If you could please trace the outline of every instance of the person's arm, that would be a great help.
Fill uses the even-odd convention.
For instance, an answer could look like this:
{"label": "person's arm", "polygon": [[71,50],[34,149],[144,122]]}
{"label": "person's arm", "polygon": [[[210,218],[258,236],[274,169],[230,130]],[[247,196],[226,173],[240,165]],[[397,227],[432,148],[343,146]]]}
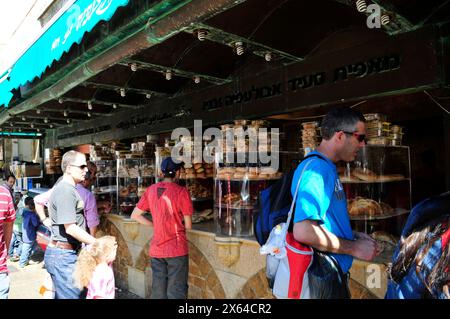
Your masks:
{"label": "person's arm", "polygon": [[45,226],[49,228],[51,227],[51,223],[50,219],[46,216],[45,210],[45,206],[47,206],[50,196],[53,192],[53,188],[45,192],[34,197],[35,208],[36,212],[38,215],[40,220]]}
{"label": "person's arm", "polygon": [[9,250],[10,242],[12,237],[13,227],[13,222],[3,222],[3,234],[6,246],[6,250]]}
{"label": "person's arm", "polygon": [[347,254],[363,260],[370,261],[376,256],[377,246],[375,240],[365,237],[361,237],[354,240],[349,240],[338,237],[317,224],[317,221],[305,220],[304,221],[298,222],[294,224],[293,233],[296,240],[306,245],[312,246],[316,249],[323,251],[340,254]]}
{"label": "person's arm", "polygon": [[154,226],[153,225],[152,221],[149,220],[142,215],[146,212],[145,211],[140,209],[136,206],[133,211],[131,215],[131,219],[132,219],[143,225],[152,226]]}
{"label": "person's arm", "polygon": [[94,195],[93,195],[90,191],[86,197],[85,210],[84,212],[88,229],[90,234],[95,237],[95,236],[97,229],[98,224],[99,226],[100,221],[97,208],[96,200]]}
{"label": "person's arm", "polygon": [[97,230],[97,226],[91,226],[93,227],[88,227],[89,229],[89,233],[94,237],[95,237]]}
{"label": "person's arm", "polygon": [[192,229],[192,216],[190,215],[185,215],[183,216],[184,220],[184,225],[186,229]]}
{"label": "person's arm", "polygon": [[65,229],[67,234],[68,234],[73,237],[79,241],[84,243],[87,244],[92,244],[97,240],[83,229],[76,225],[76,223],[71,223],[69,224],[64,224]]}

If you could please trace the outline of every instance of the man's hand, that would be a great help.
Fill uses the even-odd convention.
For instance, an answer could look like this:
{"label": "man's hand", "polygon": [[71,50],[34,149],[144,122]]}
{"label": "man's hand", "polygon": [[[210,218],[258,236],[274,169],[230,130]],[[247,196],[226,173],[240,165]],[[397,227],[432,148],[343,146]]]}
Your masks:
{"label": "man's hand", "polygon": [[353,243],[352,255],[356,258],[366,261],[371,261],[379,252],[378,246],[375,240],[366,238],[357,238]]}

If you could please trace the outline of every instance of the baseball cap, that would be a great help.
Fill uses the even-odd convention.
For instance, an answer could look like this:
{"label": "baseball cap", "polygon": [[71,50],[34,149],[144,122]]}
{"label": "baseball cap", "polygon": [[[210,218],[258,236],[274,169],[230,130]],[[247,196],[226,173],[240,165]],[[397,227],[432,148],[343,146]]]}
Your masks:
{"label": "baseball cap", "polygon": [[161,170],[164,174],[168,174],[173,173],[180,169],[184,164],[183,162],[177,163],[175,163],[171,157],[168,157],[164,159],[161,164]]}

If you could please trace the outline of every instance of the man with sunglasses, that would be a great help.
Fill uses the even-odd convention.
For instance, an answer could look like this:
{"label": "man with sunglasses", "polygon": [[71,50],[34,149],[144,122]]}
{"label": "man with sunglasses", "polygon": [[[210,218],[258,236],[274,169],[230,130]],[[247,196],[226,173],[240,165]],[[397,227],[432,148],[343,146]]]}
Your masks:
{"label": "man with sunglasses", "polygon": [[52,236],[45,252],[45,267],[52,279],[54,286],[56,299],[79,299],[81,291],[74,286],[72,276],[77,258],[77,253],[81,246],[81,243],[92,244],[96,239],[86,231],[86,223],[84,215],[84,202],[75,188],[76,184],[84,180],[87,170],[86,156],[82,153],[74,151],[68,151],[63,156],[61,165],[64,173],[62,179],[54,188],[49,199],[48,205]]}
{"label": "man with sunglasses", "polygon": [[[315,151],[309,153],[306,159],[301,162],[295,171],[291,187],[292,194],[294,194],[301,175],[293,220],[294,224],[293,229],[294,238],[301,243],[311,246],[320,251],[329,252],[345,275],[342,279],[341,284],[348,288],[348,273],[354,257],[367,261],[372,260],[378,252],[376,241],[366,234],[352,231],[348,214],[346,196],[338,175],[335,163],[340,161],[349,162],[354,160],[358,152],[365,144],[365,117],[359,112],[349,108],[333,108],[327,113],[322,122],[321,129],[323,139]],[[309,165],[304,170],[305,165]],[[347,289],[348,298],[350,297]]]}

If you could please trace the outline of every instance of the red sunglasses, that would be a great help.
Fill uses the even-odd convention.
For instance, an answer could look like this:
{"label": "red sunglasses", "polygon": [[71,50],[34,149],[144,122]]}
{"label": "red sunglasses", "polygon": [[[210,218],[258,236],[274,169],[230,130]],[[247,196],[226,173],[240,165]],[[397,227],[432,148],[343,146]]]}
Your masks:
{"label": "red sunglasses", "polygon": [[341,131],[346,134],[355,136],[360,143],[366,140],[366,135],[364,134],[359,134],[356,132],[355,132]]}

